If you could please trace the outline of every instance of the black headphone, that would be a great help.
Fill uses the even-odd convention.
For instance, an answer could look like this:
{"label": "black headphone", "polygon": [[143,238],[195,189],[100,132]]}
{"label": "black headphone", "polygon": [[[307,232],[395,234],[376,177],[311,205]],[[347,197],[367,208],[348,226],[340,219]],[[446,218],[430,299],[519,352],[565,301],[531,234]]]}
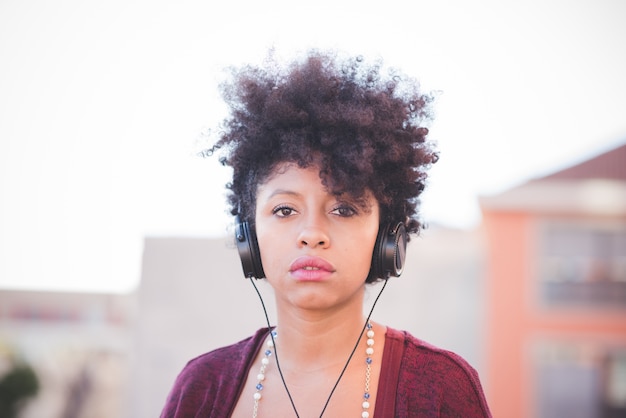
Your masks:
{"label": "black headphone", "polygon": [[[378,278],[387,279],[391,277],[399,277],[403,271],[406,255],[407,235],[403,222],[380,225],[372,257],[371,268],[366,281],[371,281]],[[237,247],[241,261],[245,278],[265,278],[259,247],[255,231],[248,221],[242,221],[237,215],[236,219],[235,234]]]}

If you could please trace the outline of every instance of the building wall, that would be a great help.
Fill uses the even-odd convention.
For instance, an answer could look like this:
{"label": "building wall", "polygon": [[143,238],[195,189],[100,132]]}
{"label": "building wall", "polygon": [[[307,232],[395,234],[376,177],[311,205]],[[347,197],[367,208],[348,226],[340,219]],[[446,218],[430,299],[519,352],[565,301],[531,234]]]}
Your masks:
{"label": "building wall", "polygon": [[[564,416],[585,418],[622,416],[626,411],[626,315],[626,258],[620,260],[621,242],[626,243],[626,217],[593,214],[548,213],[483,208],[484,225],[488,236],[487,302],[488,312],[487,362],[486,375],[493,415],[514,418]],[[564,242],[558,243],[557,253],[567,254],[567,248],[581,245],[579,266],[576,257],[563,257],[566,267],[574,273],[571,278],[565,277],[556,282],[546,282],[545,270],[551,255],[546,247],[547,231],[551,225],[570,227],[575,231],[580,228],[608,236],[614,244],[611,248]],[[547,284],[570,290],[570,301],[546,297]],[[606,261],[611,265],[612,273],[602,266]],[[617,390],[625,395],[610,394]]]}
{"label": "building wall", "polygon": [[530,229],[530,217],[523,213],[484,213],[484,223],[489,239],[489,263],[487,273],[487,295],[488,321],[487,356],[489,363],[486,376],[490,391],[490,406],[494,416],[513,418],[529,417],[528,401],[523,394],[528,383],[527,368],[524,363],[525,353],[524,331],[528,303],[527,299],[528,289],[528,268],[530,264],[531,243],[529,235]]}

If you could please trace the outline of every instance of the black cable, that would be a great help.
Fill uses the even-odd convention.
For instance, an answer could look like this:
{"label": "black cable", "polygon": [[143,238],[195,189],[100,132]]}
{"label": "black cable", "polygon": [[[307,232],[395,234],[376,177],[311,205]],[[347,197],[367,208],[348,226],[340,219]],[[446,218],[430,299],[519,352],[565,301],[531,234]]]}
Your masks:
{"label": "black cable", "polygon": [[[373,313],[375,307],[387,284],[388,280],[385,280],[381,289],[376,297],[363,326],[355,345],[350,354],[343,368],[328,397],[320,414],[320,418],[323,416],[336,389],[357,349],[363,335]],[[293,399],[285,380],[280,366],[277,349],[265,304],[261,295],[255,283],[253,278],[249,278],[258,296],[262,306],[268,328],[270,331],[270,336],[273,344],[277,367],[283,384],[297,418],[299,418],[299,415]]]}
{"label": "black cable", "polygon": [[370,319],[377,302],[381,295],[387,284],[387,280],[385,280],[383,285],[376,298],[365,321],[364,325],[355,345],[344,367],[339,376],[328,397],[323,409],[320,414],[320,418],[321,418],[327,408],[328,405],[332,396],[344,374],[353,356],[357,349],[363,334],[365,330]]}
{"label": "black cable", "polygon": [[280,366],[276,344],[274,338],[274,334],[272,328],[270,324],[269,317],[262,297],[254,281],[254,277],[249,279],[253,286],[258,296],[261,303],[266,320],[273,346],[276,360],[277,368],[279,372],[282,382],[297,418],[300,418],[291,394],[288,388],[285,380]]}

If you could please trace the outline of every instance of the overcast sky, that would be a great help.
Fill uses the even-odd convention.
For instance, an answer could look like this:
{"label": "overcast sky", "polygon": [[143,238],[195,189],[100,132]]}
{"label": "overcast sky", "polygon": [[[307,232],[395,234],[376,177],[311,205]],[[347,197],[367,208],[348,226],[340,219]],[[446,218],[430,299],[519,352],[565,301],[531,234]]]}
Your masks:
{"label": "overcast sky", "polygon": [[101,2],[85,1],[1,0],[0,5],[0,288],[75,290],[126,292],[138,283],[143,236],[221,236],[231,221],[224,215],[224,186],[228,173],[213,160],[197,159],[198,137],[204,129],[216,126],[226,113],[216,89],[226,66],[262,60],[271,45],[285,56],[310,46],[338,49],[367,56],[380,56],[389,64],[419,79],[424,89],[440,91],[430,138],[438,142],[442,160],[433,167],[422,205],[426,222],[473,229],[481,219],[475,196],[500,191],[590,157],[626,141],[626,2],[615,0],[541,1],[322,1],[310,2],[244,0],[231,2],[120,0]]}

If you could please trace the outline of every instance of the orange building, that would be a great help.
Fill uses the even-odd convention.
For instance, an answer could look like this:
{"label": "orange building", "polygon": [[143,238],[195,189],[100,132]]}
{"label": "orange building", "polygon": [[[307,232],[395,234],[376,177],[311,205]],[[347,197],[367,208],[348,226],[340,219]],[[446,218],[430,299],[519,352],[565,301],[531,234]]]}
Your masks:
{"label": "orange building", "polygon": [[609,418],[626,416],[626,144],[572,167],[532,181],[498,195],[480,198],[480,203],[488,239],[487,300],[488,326],[485,382],[491,409],[495,417],[515,418],[528,417]]}

